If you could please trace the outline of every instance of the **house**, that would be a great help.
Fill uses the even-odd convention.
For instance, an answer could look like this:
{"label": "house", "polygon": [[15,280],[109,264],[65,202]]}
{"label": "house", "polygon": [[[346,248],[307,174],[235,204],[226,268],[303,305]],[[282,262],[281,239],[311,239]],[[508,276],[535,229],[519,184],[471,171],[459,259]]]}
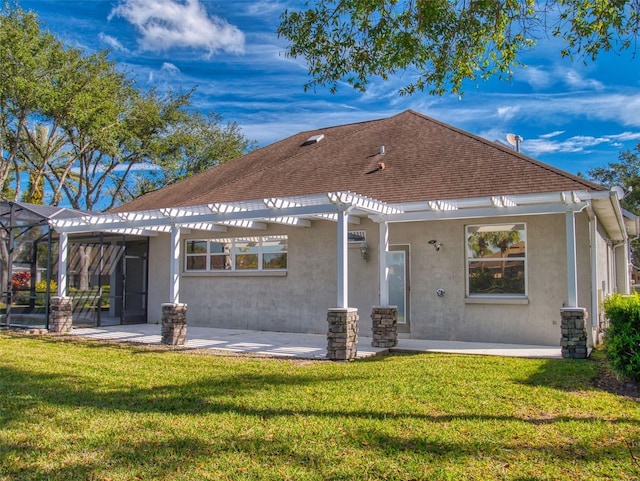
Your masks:
{"label": "house", "polygon": [[327,333],[327,314],[334,308],[359,312],[360,331],[369,331],[372,306],[397,306],[399,335],[412,338],[550,345],[561,344],[561,310],[583,310],[589,344],[593,344],[600,327],[602,300],[612,292],[630,292],[628,239],[638,233],[637,218],[620,208],[621,189],[610,190],[494,143],[410,110],[388,118],[302,132],[121,206],[108,213],[55,222],[62,251],[68,236],[91,232],[115,232],[148,237],[147,323],[161,321],[163,303],[187,304],[189,325],[314,333]]}

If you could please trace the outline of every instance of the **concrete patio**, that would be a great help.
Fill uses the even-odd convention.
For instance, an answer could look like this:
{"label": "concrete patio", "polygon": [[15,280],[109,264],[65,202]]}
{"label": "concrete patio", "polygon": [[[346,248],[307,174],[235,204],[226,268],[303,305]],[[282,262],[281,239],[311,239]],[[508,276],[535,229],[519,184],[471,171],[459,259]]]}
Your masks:
{"label": "concrete patio", "polygon": [[[325,359],[326,355],[327,340],[325,335],[227,329],[208,328],[188,326],[186,347],[190,349],[208,349],[227,353],[246,354],[287,358]],[[449,341],[421,340],[400,338],[397,346],[391,349],[371,347],[371,337],[359,336],[358,345],[358,358],[370,357],[390,352],[430,352],[538,358],[561,359],[561,348],[553,346],[541,346],[489,343]],[[73,328],[72,335],[88,339],[153,344],[160,344],[161,336],[161,326],[157,324],[139,324],[86,328]]]}

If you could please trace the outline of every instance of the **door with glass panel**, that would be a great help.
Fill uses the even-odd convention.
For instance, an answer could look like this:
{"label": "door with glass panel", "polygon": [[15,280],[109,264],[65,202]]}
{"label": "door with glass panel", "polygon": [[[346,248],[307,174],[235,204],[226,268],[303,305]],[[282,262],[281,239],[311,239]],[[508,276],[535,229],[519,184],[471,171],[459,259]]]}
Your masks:
{"label": "door with glass panel", "polygon": [[396,245],[389,247],[389,252],[387,252],[388,285],[388,294],[389,304],[397,306],[398,310],[398,332],[410,332],[410,292],[409,245]]}

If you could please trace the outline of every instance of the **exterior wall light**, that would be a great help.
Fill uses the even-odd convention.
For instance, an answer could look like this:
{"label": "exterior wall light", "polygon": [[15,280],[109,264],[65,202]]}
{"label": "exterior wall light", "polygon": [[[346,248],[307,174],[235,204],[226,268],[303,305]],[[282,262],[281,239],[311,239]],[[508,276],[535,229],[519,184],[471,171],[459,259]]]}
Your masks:
{"label": "exterior wall light", "polygon": [[436,251],[439,251],[441,246],[442,246],[442,242],[440,242],[434,239],[427,242],[431,245],[433,245]]}
{"label": "exterior wall light", "polygon": [[365,262],[368,262],[369,259],[368,246],[366,242],[362,242],[360,246],[360,252],[361,256]]}

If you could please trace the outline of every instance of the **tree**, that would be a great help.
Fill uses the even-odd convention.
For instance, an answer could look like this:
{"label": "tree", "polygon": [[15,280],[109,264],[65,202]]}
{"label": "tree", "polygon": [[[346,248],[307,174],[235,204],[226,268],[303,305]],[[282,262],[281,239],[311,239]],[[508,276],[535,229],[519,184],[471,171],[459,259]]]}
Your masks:
{"label": "tree", "polygon": [[[621,203],[624,208],[633,214],[640,215],[640,143],[638,143],[633,150],[622,151],[619,155],[618,162],[610,162],[607,166],[594,168],[588,171],[588,175],[590,179],[607,187],[620,186],[625,189],[626,194]],[[640,265],[640,239],[637,238],[632,240],[631,247],[634,265]]]}
{"label": "tree", "polygon": [[[41,202],[44,187],[53,198],[48,202],[53,205],[65,204],[77,209],[109,209],[117,203],[191,174],[245,153],[254,144],[243,136],[235,123],[223,125],[218,116],[204,117],[191,111],[191,91],[183,94],[159,94],[155,91],[142,91],[110,60],[106,51],[87,53],[83,49],[67,46],[50,34],[42,31],[35,15],[5,3],[4,10],[0,11],[0,143],[0,184],[2,199],[17,200],[26,186],[22,199]],[[141,189],[134,185],[138,179],[130,173],[142,169]],[[149,179],[144,178],[149,171],[164,173]]]}
{"label": "tree", "polygon": [[489,243],[500,249],[500,256],[502,260],[501,273],[502,278],[505,278],[507,252],[510,247],[520,241],[520,232],[516,230],[503,230],[497,231],[490,232]]}
{"label": "tree", "polygon": [[601,51],[621,51],[629,48],[637,36],[640,25],[640,2],[636,0],[549,0],[538,2],[530,0],[316,0],[304,11],[284,11],[278,33],[290,41],[286,55],[305,58],[311,79],[304,87],[328,86],[333,93],[337,90],[338,83],[344,80],[358,90],[364,91],[372,77],[378,76],[386,80],[388,76],[400,72],[410,73],[412,79],[400,90],[403,95],[427,89],[432,93],[441,95],[448,91],[460,95],[465,81],[485,80],[492,76],[510,77],[513,68],[521,65],[520,54],[534,46],[538,38],[549,35],[560,38],[564,43],[559,55],[593,62]]}
{"label": "tree", "polygon": [[638,143],[633,150],[622,151],[619,155],[618,162],[610,162],[607,166],[594,168],[588,171],[588,175],[590,179],[609,188],[616,186],[622,186],[627,192],[621,203],[624,208],[635,214],[640,215],[640,143]]}
{"label": "tree", "polygon": [[136,172],[115,196],[120,201],[125,202],[139,196],[224,163],[255,148],[257,143],[246,138],[242,133],[238,124],[234,122],[223,123],[221,117],[214,113],[207,115],[193,113],[172,124],[171,131],[160,137],[155,147],[156,155],[153,168],[143,172]]}
{"label": "tree", "polygon": [[41,106],[54,94],[50,89],[51,60],[59,54],[60,44],[50,35],[41,32],[35,16],[18,10],[10,9],[0,17],[0,92],[0,187],[5,197],[15,192],[8,183],[13,176],[14,185],[19,186],[20,168],[19,154],[22,136],[30,121],[39,114]]}
{"label": "tree", "polygon": [[[60,159],[65,159],[68,155],[65,149],[66,138],[61,134],[50,130],[49,126],[44,124],[37,124],[32,128],[26,127],[21,133],[21,140],[19,148],[19,156],[29,173],[29,179],[27,189],[22,195],[22,200],[29,203],[42,204],[44,199],[44,189],[48,169],[56,169]],[[18,185],[16,195],[19,191],[19,183]]]}

